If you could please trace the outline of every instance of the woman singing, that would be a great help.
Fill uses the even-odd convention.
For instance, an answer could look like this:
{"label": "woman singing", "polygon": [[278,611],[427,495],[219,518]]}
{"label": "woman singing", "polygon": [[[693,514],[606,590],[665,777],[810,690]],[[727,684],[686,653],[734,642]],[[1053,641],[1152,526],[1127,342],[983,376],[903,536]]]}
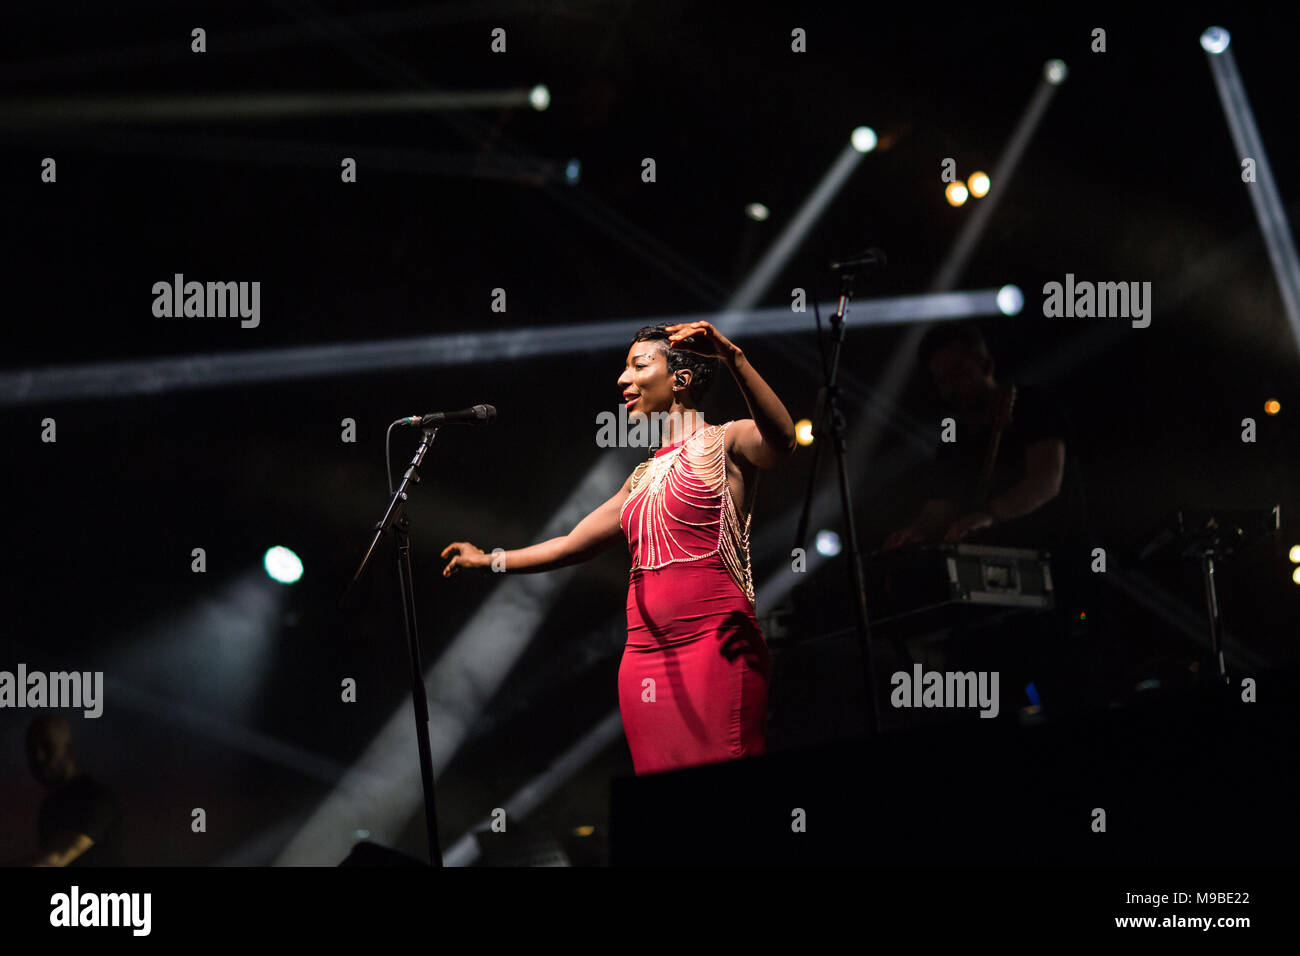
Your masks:
{"label": "woman singing", "polygon": [[[628,635],[618,679],[621,718],[637,775],[764,754],[770,657],[756,618],[748,541],[758,470],[772,468],[787,458],[795,447],[795,428],[786,408],[737,347],[708,322],[700,322],[643,328],[634,336],[619,383],[629,415],[653,416],[662,423],[663,445],[635,469],[619,491],[564,536],[492,557],[468,542],[452,542],[443,551],[445,577],[462,568],[503,568],[508,572],[540,572],[587,560],[626,535],[632,561],[626,609]],[[696,409],[718,360],[730,370],[753,417],[709,426]]]}

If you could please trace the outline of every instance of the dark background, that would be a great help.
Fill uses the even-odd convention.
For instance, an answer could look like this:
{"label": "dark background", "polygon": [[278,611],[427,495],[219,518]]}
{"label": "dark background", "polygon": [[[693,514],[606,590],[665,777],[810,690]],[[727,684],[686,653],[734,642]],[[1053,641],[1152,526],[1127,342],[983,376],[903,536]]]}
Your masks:
{"label": "dark background", "polygon": [[[1267,6],[1229,11],[1028,13],[857,5],[828,10],[641,1],[600,3],[244,4],[9,5],[1,28],[3,97],[528,88],[548,84],[551,108],[3,131],[7,310],[0,361],[5,373],[49,366],[617,320],[631,333],[648,319],[719,308],[862,123],[881,136],[760,304],[785,305],[793,285],[835,292],[825,261],[878,241],[891,261],[860,296],[923,293],[976,200],[956,210],[943,200],[940,161],[990,171],[1052,56],[1070,67],[956,288],[1022,287],[1026,310],[982,322],[1002,371],[1051,386],[1076,426],[1095,539],[1128,567],[1145,531],[1173,507],[1281,506],[1283,535],[1245,550],[1221,574],[1222,600],[1242,668],[1294,664],[1300,597],[1285,556],[1297,529],[1296,351],[1198,34],[1211,23],[1225,25],[1289,216],[1297,214],[1294,94],[1299,76],[1290,40]],[[362,612],[341,615],[334,603],[385,503],[384,425],[400,415],[491,401],[500,414],[491,430],[447,429],[439,435],[410,508],[425,667],[491,595],[496,582],[438,576],[446,541],[523,547],[599,458],[591,424],[597,411],[616,408],[622,353],[576,341],[565,355],[0,407],[7,481],[0,668],[103,670],[111,683],[103,719],[72,717],[85,767],[114,786],[127,808],[134,863],[268,863],[395,710],[408,704],[399,602],[385,550]],[[614,708],[627,561],[619,547],[577,572],[439,781],[443,844],[456,839]],[[914,375],[876,452],[907,466],[855,474],[855,506],[865,549],[916,513],[917,437],[933,442],[938,413]],[[621,739],[531,815],[528,827],[561,838],[574,862],[602,862],[609,779],[632,769]],[[1118,686],[1179,682],[1207,664],[1203,639],[1115,597]],[[154,319],[150,286],[178,271],[195,280],[260,280],[262,325],[243,330],[236,319]],[[1154,321],[1043,319],[1041,287],[1070,273],[1083,280],[1152,282]],[[22,764],[23,711],[0,714],[0,859],[30,850],[39,791]],[[811,316],[793,316],[786,336],[734,336],[798,419],[811,414],[818,381],[792,355],[813,342]],[[754,522],[777,544],[754,552],[756,584],[784,568],[811,455],[805,450],[763,481]],[[850,625],[841,555],[796,590],[794,644]],[[795,697],[774,695],[773,738],[793,746],[818,733],[808,708],[854,709],[851,666]],[[904,331],[851,325],[845,349],[854,424]],[[1204,610],[1197,569],[1168,560],[1141,567],[1197,616]],[[271,544],[292,546],[307,567],[301,583],[282,590],[258,570]],[[721,380],[705,409],[712,421],[745,415],[733,385]],[[362,163],[356,185],[338,181],[341,155],[390,157]],[[191,807],[209,808],[209,832],[199,841],[188,829]],[[398,848],[421,853],[423,822],[415,818]],[[570,158],[582,161],[580,184],[552,177]],[[359,703],[339,704],[339,680],[358,680]],[[58,159],[58,184],[39,182],[42,157]],[[792,27],[808,30],[808,54],[789,52]],[[207,29],[208,53],[189,52],[191,27]],[[489,31],[507,29],[508,54],[491,54]],[[206,548],[208,573],[190,572],[191,548]],[[742,215],[752,200],[772,208],[764,224]],[[656,157],[658,182],[641,182],[642,157]],[[508,290],[508,312],[490,311],[492,288]],[[1245,416],[1260,424],[1256,444],[1239,440]],[[356,444],[339,440],[343,417],[359,423]],[[1096,26],[1107,29],[1108,52],[1088,51]],[[44,418],[58,421],[58,443],[39,441]],[[492,175],[508,159],[535,173]],[[587,841],[566,836],[580,824],[597,827]],[[791,650],[790,676],[811,666]]]}

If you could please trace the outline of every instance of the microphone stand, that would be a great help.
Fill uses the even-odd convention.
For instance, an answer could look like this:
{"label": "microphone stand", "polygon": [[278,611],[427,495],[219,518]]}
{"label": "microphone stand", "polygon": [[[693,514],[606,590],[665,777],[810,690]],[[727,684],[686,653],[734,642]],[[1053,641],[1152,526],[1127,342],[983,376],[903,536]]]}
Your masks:
{"label": "microphone stand", "polygon": [[391,529],[395,538],[398,572],[402,595],[405,634],[409,660],[412,697],[420,762],[428,848],[430,865],[441,868],[443,860],[439,844],[429,729],[429,713],[420,652],[410,556],[409,519],[404,510],[409,487],[420,480],[417,470],[434,438],[438,426],[426,426],[422,428],[424,436],[389,504],[387,511],[374,528],[375,533],[359,566],[339,601],[340,607],[364,575],[382,538]]}
{"label": "microphone stand", "polygon": [[[874,676],[863,569],[851,499],[847,468],[843,418],[838,406],[838,369],[844,338],[844,316],[853,293],[854,275],[852,268],[845,268],[841,273],[841,288],[837,310],[830,319],[831,331],[834,337],[832,357],[828,364],[823,342],[817,294],[813,296],[824,382],[818,393],[814,422],[814,453],[795,543],[796,548],[804,548],[823,435],[829,437],[837,459],[841,507],[848,537],[850,590],[854,600],[855,627],[862,663],[862,675],[866,696],[870,706],[867,711],[868,735],[880,734],[881,720]],[[824,427],[829,421],[829,435]]]}

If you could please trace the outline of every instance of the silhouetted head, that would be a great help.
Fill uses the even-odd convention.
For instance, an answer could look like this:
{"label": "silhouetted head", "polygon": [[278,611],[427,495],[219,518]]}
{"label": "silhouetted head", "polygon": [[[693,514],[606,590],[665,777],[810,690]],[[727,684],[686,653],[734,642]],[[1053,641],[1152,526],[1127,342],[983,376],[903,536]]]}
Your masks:
{"label": "silhouetted head", "polygon": [[27,759],[31,771],[38,781],[48,788],[71,779],[76,774],[75,757],[70,726],[65,719],[56,715],[46,715],[35,719],[28,727],[26,742]]}
{"label": "silhouetted head", "polygon": [[997,386],[993,373],[995,362],[978,328],[967,322],[939,324],[929,330],[922,339],[919,350],[919,360],[927,369],[936,390],[945,403],[959,410],[971,411],[980,408]]}
{"label": "silhouetted head", "polygon": [[664,325],[646,326],[637,332],[627,352],[625,368],[618,381],[629,414],[650,414],[697,408],[711,381],[717,361],[695,353],[668,347],[669,335]]}

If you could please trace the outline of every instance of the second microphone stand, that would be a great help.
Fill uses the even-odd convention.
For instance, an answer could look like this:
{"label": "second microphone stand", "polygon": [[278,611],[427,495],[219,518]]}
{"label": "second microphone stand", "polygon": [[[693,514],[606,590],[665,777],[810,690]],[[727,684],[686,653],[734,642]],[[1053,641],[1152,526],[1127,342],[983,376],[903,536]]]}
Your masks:
{"label": "second microphone stand", "polygon": [[843,417],[838,406],[838,368],[844,340],[844,318],[853,292],[854,272],[846,268],[841,274],[841,287],[837,310],[830,320],[833,343],[829,364],[822,340],[820,314],[816,293],[813,297],[824,383],[819,391],[817,416],[814,425],[814,452],[805,499],[796,536],[796,547],[801,549],[805,545],[822,439],[827,436],[836,455],[841,507],[848,538],[850,591],[853,598],[855,626],[862,663],[862,674],[865,692],[870,705],[866,713],[869,735],[879,734],[881,723],[872,659],[870,628],[867,615],[865,581],[851,497],[847,467]]}

